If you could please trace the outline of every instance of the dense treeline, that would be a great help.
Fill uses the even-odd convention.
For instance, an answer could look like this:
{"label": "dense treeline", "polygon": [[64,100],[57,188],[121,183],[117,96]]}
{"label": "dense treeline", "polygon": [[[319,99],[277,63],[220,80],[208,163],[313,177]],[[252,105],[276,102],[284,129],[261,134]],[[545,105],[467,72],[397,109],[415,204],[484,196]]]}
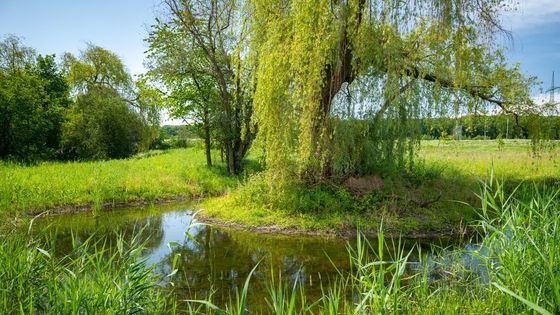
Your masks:
{"label": "dense treeline", "polygon": [[512,115],[468,115],[458,118],[450,118],[446,117],[436,118],[427,118],[420,120],[420,126],[422,138],[427,140],[438,139],[449,137],[456,139],[488,139],[505,138],[528,139],[532,137],[538,137],[543,139],[556,140],[560,140],[560,117],[556,116],[549,116],[531,115],[521,116],[517,119]]}
{"label": "dense treeline", "polygon": [[14,36],[9,36],[0,42],[0,158],[27,162],[54,159],[96,159],[123,158],[149,148],[157,137],[159,125],[159,113],[155,106],[156,95],[141,82],[134,82],[122,63],[116,55],[102,48],[90,44],[78,57],[66,53],[58,64],[54,55],[38,55],[34,49],[24,46],[20,39]]}
{"label": "dense treeline", "polygon": [[69,88],[53,56],[36,56],[33,50],[22,46],[17,38],[11,37],[0,43],[0,120],[1,124],[0,133],[0,159],[11,158],[21,160],[46,159],[56,157],[60,148],[62,128],[65,118],[65,111],[70,107]]}

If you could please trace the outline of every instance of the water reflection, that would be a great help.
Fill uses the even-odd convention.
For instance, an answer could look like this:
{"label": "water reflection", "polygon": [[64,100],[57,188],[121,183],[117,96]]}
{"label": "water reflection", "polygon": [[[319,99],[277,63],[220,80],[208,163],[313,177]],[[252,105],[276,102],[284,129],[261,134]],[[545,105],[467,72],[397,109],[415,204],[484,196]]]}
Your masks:
{"label": "water reflection", "polygon": [[[121,209],[104,213],[96,217],[90,214],[74,214],[47,218],[38,222],[35,231],[47,227],[58,235],[56,251],[59,255],[70,252],[72,244],[72,235],[80,242],[92,236],[105,239],[109,247],[116,243],[117,233],[129,239],[141,230],[140,239],[146,243],[145,256],[151,264],[155,264],[156,271],[164,275],[171,273],[171,267],[175,256],[179,255],[177,267],[179,272],[171,280],[180,299],[205,299],[212,293],[214,302],[221,305],[235,295],[235,289],[241,289],[252,268],[260,262],[259,266],[252,278],[248,303],[261,308],[267,296],[266,279],[279,273],[292,283],[296,280],[305,285],[306,295],[310,301],[319,298],[321,291],[321,284],[326,285],[337,276],[336,269],[346,272],[349,268],[349,260],[346,246],[353,243],[354,239],[327,237],[265,235],[235,230],[215,228],[208,226],[197,226],[189,231],[195,241],[186,236],[185,232],[193,217],[188,204],[151,208]],[[175,246],[168,245],[176,242]]]}

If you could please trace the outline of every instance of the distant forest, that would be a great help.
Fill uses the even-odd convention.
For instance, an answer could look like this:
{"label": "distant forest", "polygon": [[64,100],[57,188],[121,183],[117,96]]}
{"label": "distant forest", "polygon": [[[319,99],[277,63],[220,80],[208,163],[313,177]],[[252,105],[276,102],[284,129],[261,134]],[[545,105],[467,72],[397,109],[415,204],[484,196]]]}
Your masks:
{"label": "distant forest", "polygon": [[476,140],[501,138],[518,139],[527,139],[531,137],[538,137],[542,139],[553,140],[560,140],[560,117],[556,116],[521,116],[517,118],[512,115],[468,115],[457,118],[446,118],[448,117],[422,119],[419,123],[421,131],[422,139],[427,140],[439,139],[447,137],[458,140],[463,139],[472,139]]}

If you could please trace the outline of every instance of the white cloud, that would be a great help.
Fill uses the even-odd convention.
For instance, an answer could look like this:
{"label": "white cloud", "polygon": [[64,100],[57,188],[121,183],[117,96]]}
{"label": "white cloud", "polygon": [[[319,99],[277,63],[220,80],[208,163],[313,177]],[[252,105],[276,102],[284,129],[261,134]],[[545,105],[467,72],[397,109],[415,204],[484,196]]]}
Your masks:
{"label": "white cloud", "polygon": [[517,31],[534,27],[553,22],[560,22],[560,0],[521,0],[515,11],[504,13],[504,26],[511,29],[513,31]]}
{"label": "white cloud", "polygon": [[541,114],[558,116],[560,113],[560,103],[558,103],[560,100],[560,95],[556,94],[555,103],[553,104],[550,103],[550,93],[542,93],[532,97],[532,98],[535,105],[538,110]]}
{"label": "white cloud", "polygon": [[542,105],[548,102],[550,98],[550,93],[541,93],[532,97],[533,102],[538,105]]}

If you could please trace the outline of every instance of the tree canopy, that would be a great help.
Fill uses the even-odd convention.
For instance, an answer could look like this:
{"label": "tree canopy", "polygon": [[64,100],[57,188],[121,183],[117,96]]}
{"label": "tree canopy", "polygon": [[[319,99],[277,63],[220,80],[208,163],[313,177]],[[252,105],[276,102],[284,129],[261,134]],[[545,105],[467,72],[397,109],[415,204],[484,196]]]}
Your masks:
{"label": "tree canopy", "polygon": [[528,90],[535,79],[522,77],[517,66],[508,67],[501,51],[491,43],[500,30],[499,13],[509,1],[449,0],[410,1],[351,0],[347,1],[283,0],[255,0],[248,3],[245,13],[251,16],[250,46],[259,66],[254,78],[258,83],[254,96],[255,118],[259,125],[258,143],[265,149],[268,168],[287,170],[273,174],[294,174],[310,180],[376,172],[380,167],[403,167],[410,165],[419,135],[418,118],[433,116],[446,111],[466,112],[489,106],[496,106],[507,112],[515,113],[531,105]]}
{"label": "tree canopy", "polygon": [[157,139],[154,128],[159,128],[159,113],[157,109],[158,95],[142,80],[134,82],[117,55],[101,47],[91,44],[77,57],[68,53],[64,55],[63,62],[65,71],[75,97],[75,104],[67,114],[63,136],[62,149],[64,157],[74,159],[92,159],[123,158],[149,148],[151,141]]}
{"label": "tree canopy", "polygon": [[2,127],[0,131],[0,159],[12,159],[28,161],[53,158],[57,156],[60,140],[62,124],[64,120],[64,113],[70,104],[69,97],[69,87],[64,78],[63,74],[55,62],[54,55],[41,56],[36,54],[34,50],[23,45],[19,38],[11,36],[0,42],[0,123]]}
{"label": "tree canopy", "polygon": [[206,121],[206,137],[207,157],[209,157],[208,127],[211,119],[219,143],[224,148],[228,173],[232,175],[239,174],[242,168],[242,161],[249,149],[256,134],[256,126],[252,120],[252,72],[255,66],[245,53],[247,42],[246,38],[248,25],[243,17],[239,15],[241,1],[231,0],[164,0],[165,11],[153,27],[148,39],[152,71],[157,81],[163,83],[171,100],[172,113],[186,117],[193,114],[197,120]]}

